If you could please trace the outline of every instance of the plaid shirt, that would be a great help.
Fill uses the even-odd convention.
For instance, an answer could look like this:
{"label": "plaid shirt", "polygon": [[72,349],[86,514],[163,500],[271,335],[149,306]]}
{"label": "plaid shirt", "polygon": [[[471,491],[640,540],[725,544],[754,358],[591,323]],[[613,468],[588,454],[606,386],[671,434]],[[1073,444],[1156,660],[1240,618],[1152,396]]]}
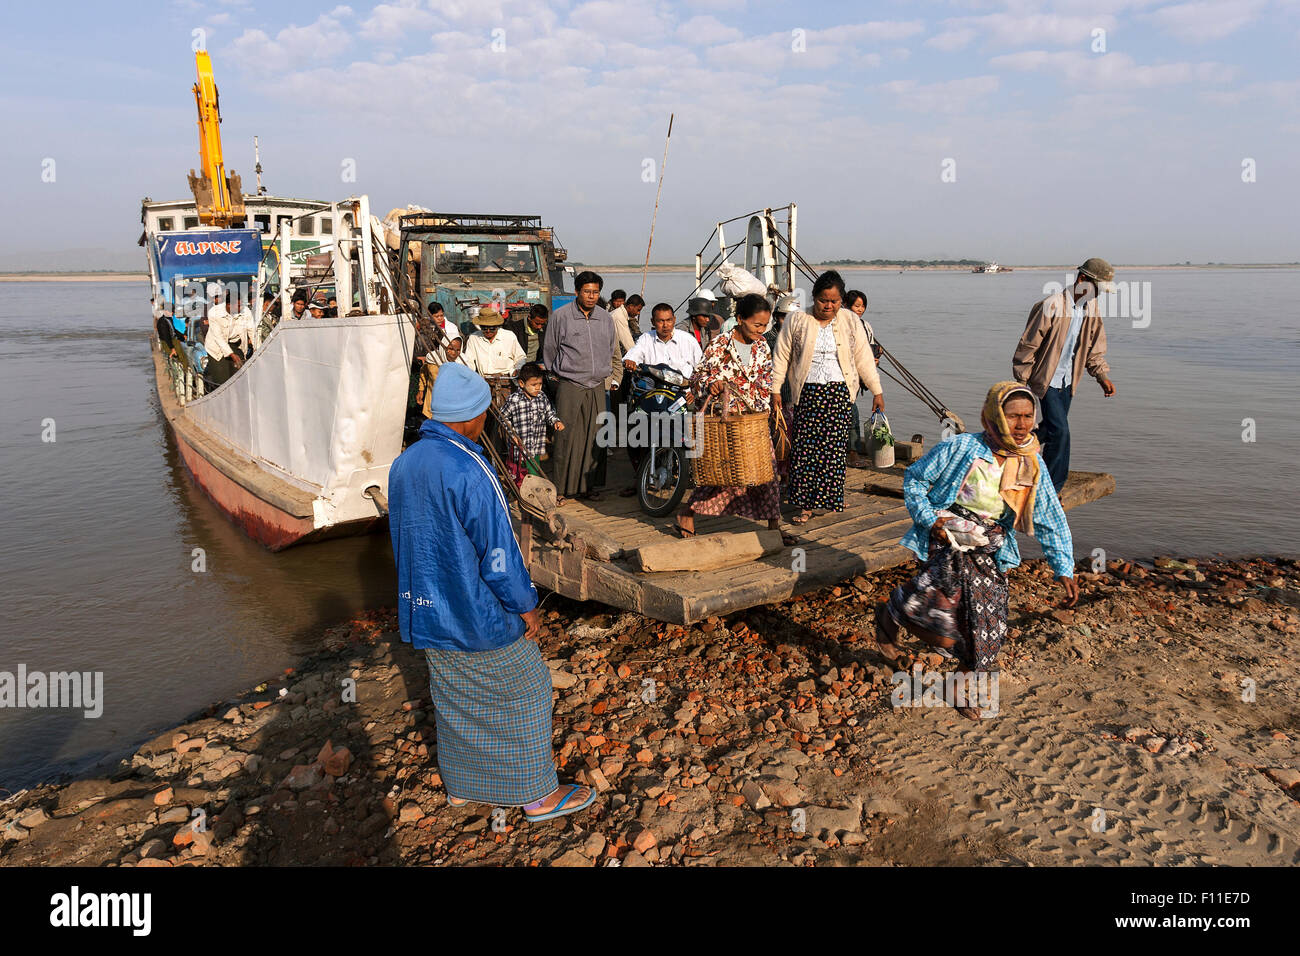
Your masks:
{"label": "plaid shirt", "polygon": [[522,388],[517,388],[508,398],[505,405],[505,416],[519,437],[529,457],[534,457],[544,453],[548,426],[555,424],[559,421],[548,398],[543,391],[534,398],[527,395]]}
{"label": "plaid shirt", "polygon": [[[937,517],[936,512],[952,505],[970,473],[976,457],[992,461],[994,454],[981,434],[964,433],[941,441],[905,471],[903,485],[904,500],[915,524],[900,541],[923,562],[927,559],[930,530]],[[1045,464],[1039,455],[1039,476],[1032,515],[1034,533],[1054,573],[1059,577],[1073,577],[1074,556],[1071,532]],[[1004,518],[1005,541],[997,553],[998,566],[1004,571],[1019,565],[1021,561],[1013,530]]]}

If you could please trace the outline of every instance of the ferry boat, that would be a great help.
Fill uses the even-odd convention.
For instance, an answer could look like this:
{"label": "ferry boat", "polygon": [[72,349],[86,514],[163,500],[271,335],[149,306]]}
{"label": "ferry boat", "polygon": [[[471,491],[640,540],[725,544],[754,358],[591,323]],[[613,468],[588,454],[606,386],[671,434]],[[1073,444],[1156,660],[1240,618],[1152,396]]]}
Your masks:
{"label": "ferry boat", "polygon": [[[437,339],[426,309],[436,299],[454,321],[466,322],[486,304],[517,320],[534,302],[554,307],[564,300],[564,250],[538,217],[394,211],[384,223],[372,215],[365,195],[332,202],[245,195],[221,162],[215,87],[206,54],[198,55],[202,174],[190,176],[194,202],[142,203],[143,234],[159,331],[154,359],[161,407],[190,473],[216,505],[250,536],[274,550],[329,536],[378,530],[386,521],[389,466],[402,450],[407,419],[421,415],[412,400],[412,372]],[[780,537],[754,520],[733,516],[711,523],[709,538],[750,543],[765,557],[738,557],[723,581],[693,565],[690,547],[670,535],[671,518],[658,525],[614,498],[556,506],[554,487],[542,477],[528,474],[520,487],[503,479],[522,553],[535,584],[559,593],[683,624],[784,598],[912,559],[896,541],[912,520],[901,500],[902,473],[894,467],[845,489],[845,510],[810,520],[800,531],[804,559],[797,565],[781,554]],[[812,282],[817,272],[795,249],[796,207],[792,204],[717,223],[717,253],[706,263],[707,241],[695,265],[697,291],[717,281],[721,309],[731,311],[723,265],[731,252],[744,245],[744,269],[772,295],[792,292],[797,274]],[[251,314],[251,351],[236,371],[210,391],[205,385],[202,325],[209,283],[220,281]],[[957,432],[961,420],[877,342],[885,373]],[[1102,497],[1115,489],[1111,475],[1072,472],[1061,497],[1066,508]],[[336,316],[293,318],[292,299],[300,291],[318,301],[332,293],[339,305]],[[670,548],[681,571],[650,570],[646,550]],[[610,455],[610,483],[616,487],[633,479],[627,455]],[[723,232],[744,221],[744,239],[729,244]],[[274,291],[275,305],[262,312],[262,289]],[[504,477],[505,468],[489,441],[483,446]]]}
{"label": "ferry boat", "polygon": [[[189,473],[219,509],[250,536],[273,550],[328,537],[377,531],[385,522],[388,468],[402,449],[416,359],[426,349],[420,329],[428,302],[438,298],[456,320],[471,318],[479,306],[494,304],[511,315],[537,301],[551,307],[560,297],[564,255],[538,217],[474,216],[412,213],[422,230],[401,268],[413,283],[400,297],[394,280],[401,226],[375,218],[364,194],[335,202],[272,196],[259,189],[245,196],[238,175],[225,169],[221,150],[216,86],[207,52],[196,53],[201,170],[190,173],[191,199],[141,202],[142,245],[153,289],[154,359],[160,405]],[[209,359],[202,343],[214,282],[226,296],[229,312],[243,314],[251,348],[229,379],[209,389]],[[338,306],[319,318],[293,316],[295,295],[323,306],[333,297]],[[494,252],[498,244],[509,252],[508,290]],[[263,310],[264,289],[274,295]]]}

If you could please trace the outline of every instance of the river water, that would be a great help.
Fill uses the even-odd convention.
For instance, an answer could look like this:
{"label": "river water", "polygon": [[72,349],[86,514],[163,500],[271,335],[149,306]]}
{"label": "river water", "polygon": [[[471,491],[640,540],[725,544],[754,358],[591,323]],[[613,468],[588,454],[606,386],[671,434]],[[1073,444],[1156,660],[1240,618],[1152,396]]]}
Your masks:
{"label": "river water", "polygon": [[[98,719],[72,710],[0,709],[0,796],[134,746],[215,700],[238,693],[317,648],[321,628],[364,609],[393,605],[395,582],[387,536],[325,542],[273,555],[242,537],[190,482],[158,410],[148,338],[148,288],[144,282],[4,282],[0,284],[0,542],[4,616],[0,629],[0,671],[102,671],[106,702]],[[1299,456],[1300,270],[1188,270],[1121,272],[1117,279],[1149,284],[1150,317],[1108,319],[1109,356],[1118,396],[1106,401],[1093,381],[1081,382],[1071,413],[1074,469],[1114,473],[1118,492],[1070,514],[1078,554],[1103,547],[1110,555],[1296,553],[1300,519],[1290,503]],[[1062,274],[1019,269],[1009,274],[845,272],[849,285],[868,293],[870,320],[880,340],[970,425],[977,426],[983,395],[992,382],[1010,377],[1010,356],[1032,303]],[[922,405],[886,380],[887,411],[896,434],[937,439],[940,425]],[[678,304],[694,285],[689,273],[651,273],[645,299]],[[640,276],[608,274],[606,288],[640,289]],[[205,570],[195,571],[194,548],[203,550]]]}

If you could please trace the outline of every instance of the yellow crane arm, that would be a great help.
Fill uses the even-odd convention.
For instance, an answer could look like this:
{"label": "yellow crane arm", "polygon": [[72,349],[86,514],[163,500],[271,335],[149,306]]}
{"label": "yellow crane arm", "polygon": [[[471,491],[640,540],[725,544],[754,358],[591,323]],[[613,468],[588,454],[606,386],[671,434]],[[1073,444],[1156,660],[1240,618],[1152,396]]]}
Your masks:
{"label": "yellow crane arm", "polygon": [[195,198],[200,221],[205,224],[226,227],[243,225],[245,218],[245,207],[239,175],[225,170],[220,135],[219,97],[209,54],[205,51],[196,51],[197,81],[193,88],[198,116],[200,167],[198,174],[191,168],[189,176],[189,184]]}

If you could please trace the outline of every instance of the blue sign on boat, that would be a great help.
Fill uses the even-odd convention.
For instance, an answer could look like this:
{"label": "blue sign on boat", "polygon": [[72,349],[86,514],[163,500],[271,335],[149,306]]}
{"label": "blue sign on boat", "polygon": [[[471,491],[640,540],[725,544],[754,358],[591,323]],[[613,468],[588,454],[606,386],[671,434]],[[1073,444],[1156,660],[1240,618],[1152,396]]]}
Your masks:
{"label": "blue sign on boat", "polygon": [[254,229],[189,231],[181,233],[161,233],[155,237],[160,277],[165,281],[189,277],[251,276],[257,273],[263,252],[259,232]]}

